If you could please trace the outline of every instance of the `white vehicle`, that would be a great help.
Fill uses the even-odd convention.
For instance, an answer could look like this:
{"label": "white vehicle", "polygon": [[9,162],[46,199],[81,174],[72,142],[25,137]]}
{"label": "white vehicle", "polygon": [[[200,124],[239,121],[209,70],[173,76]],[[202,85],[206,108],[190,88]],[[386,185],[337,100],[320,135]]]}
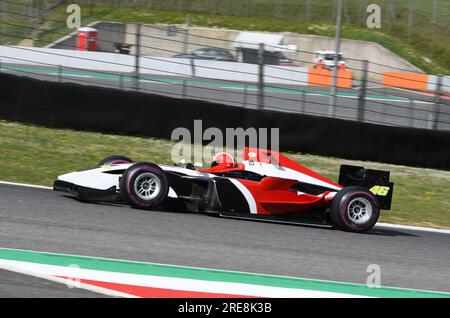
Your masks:
{"label": "white vehicle", "polygon": [[291,224],[312,224],[322,227],[334,227],[351,232],[364,232],[372,228],[378,220],[381,209],[390,209],[393,185],[389,180],[389,171],[366,170],[362,167],[342,165],[338,184],[274,151],[256,148],[244,148],[240,163],[231,154],[222,152],[215,155],[210,168],[196,169],[193,164],[165,165],[145,162],[135,163],[127,157],[114,155],[104,159],[94,168],[68,173],[60,176],[54,182],[54,190],[67,192],[72,194],[82,201],[95,201],[127,204],[135,208],[148,210],[155,209],[185,212],[199,212],[223,217]]}
{"label": "white vehicle", "polygon": [[[331,51],[327,50],[329,51],[316,51],[313,60],[315,64],[315,66],[317,66],[321,60],[324,64],[326,68],[330,69],[334,67],[334,65],[335,51]],[[346,65],[346,61],[344,58],[342,53],[338,53],[338,65],[342,65],[342,64]]]}

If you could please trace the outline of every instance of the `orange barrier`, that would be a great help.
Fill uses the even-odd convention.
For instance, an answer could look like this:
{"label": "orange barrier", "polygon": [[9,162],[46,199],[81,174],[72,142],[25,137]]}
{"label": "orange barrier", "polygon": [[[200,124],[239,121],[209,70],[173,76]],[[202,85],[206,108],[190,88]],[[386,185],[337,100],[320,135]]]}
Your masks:
{"label": "orange barrier", "polygon": [[[333,82],[333,71],[325,69],[318,69],[310,68],[308,71],[308,85],[317,86],[331,86]],[[352,88],[352,72],[349,70],[338,70],[337,77],[337,86],[343,88]]]}
{"label": "orange barrier", "polygon": [[383,73],[383,85],[386,86],[414,89],[421,90],[427,90],[428,86],[429,74],[411,73],[387,72]]}

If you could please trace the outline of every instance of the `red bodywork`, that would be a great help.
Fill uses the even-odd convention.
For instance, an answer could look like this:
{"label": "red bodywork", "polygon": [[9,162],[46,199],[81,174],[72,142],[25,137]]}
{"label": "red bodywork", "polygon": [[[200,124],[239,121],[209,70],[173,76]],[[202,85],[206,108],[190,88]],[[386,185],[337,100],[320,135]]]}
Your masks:
{"label": "red bodywork", "polygon": [[[334,186],[339,188],[333,191],[325,191],[319,195],[301,193],[291,187],[300,180],[274,176],[265,176],[260,182],[244,179],[237,179],[240,183],[246,187],[254,199],[257,209],[257,214],[262,215],[278,215],[303,211],[327,206],[333,197],[330,193],[335,192],[342,188],[340,185],[274,151],[255,148],[244,148],[242,157],[244,161],[252,161],[256,163],[271,164],[287,168]],[[232,157],[227,154],[221,153],[219,157],[214,157],[217,165],[200,171],[215,174],[220,174],[235,171],[246,171],[246,166],[242,163],[235,163]]]}

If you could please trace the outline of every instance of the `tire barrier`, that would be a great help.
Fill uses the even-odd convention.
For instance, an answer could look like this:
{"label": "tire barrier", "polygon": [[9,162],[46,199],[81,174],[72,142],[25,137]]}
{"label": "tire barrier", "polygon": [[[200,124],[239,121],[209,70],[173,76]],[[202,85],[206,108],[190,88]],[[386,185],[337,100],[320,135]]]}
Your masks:
{"label": "tire barrier", "polygon": [[281,151],[295,151],[320,155],[416,166],[449,169],[450,165],[450,152],[446,148],[450,143],[450,132],[378,125],[344,120],[290,113],[242,108],[195,100],[185,100],[156,95],[98,87],[93,87],[74,84],[43,81],[6,74],[0,74],[0,86],[2,90],[0,97],[0,118],[8,120],[57,128],[64,128],[170,139],[172,131],[179,127],[185,127],[193,132],[195,119],[202,119],[203,131],[209,127],[217,127],[225,134],[225,129],[241,127],[245,129],[252,127],[257,128],[279,128]]}

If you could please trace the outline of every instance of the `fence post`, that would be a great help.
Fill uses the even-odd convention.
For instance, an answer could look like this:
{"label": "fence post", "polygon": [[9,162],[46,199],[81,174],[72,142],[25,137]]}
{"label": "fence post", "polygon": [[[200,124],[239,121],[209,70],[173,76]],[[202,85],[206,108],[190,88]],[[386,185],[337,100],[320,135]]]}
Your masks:
{"label": "fence post", "polygon": [[437,22],[437,0],[433,0],[432,11],[432,22],[435,23]]}
{"label": "fence post", "polygon": [[283,13],[283,1],[281,0],[276,0],[275,7],[275,17],[277,18],[281,18]]}
{"label": "fence post", "polygon": [[365,104],[366,100],[367,84],[367,80],[368,74],[369,64],[368,60],[362,60],[362,72],[361,83],[358,100],[358,109],[357,120],[360,122],[364,122],[365,118]]}
{"label": "fence post", "polygon": [[408,35],[408,39],[410,39],[412,34],[413,20],[413,5],[412,0],[408,0],[408,17],[407,21]]}
{"label": "fence post", "polygon": [[438,127],[440,110],[440,106],[441,98],[440,99],[441,91],[442,87],[443,75],[436,75],[437,80],[436,83],[436,87],[434,99],[434,110],[432,128],[435,131]]}
{"label": "fence post", "polygon": [[307,0],[307,10],[306,8],[307,16],[307,20],[310,21],[311,19],[311,0]]}
{"label": "fence post", "polygon": [[3,0],[1,5],[2,15],[2,21],[3,19],[4,23],[2,23],[2,32],[3,34],[7,34],[7,23],[9,22],[8,19],[8,2],[4,1]]}
{"label": "fence post", "polygon": [[409,120],[409,127],[412,128],[414,123],[414,100],[412,99],[410,99]]}
{"label": "fence post", "polygon": [[187,84],[185,79],[183,79],[182,82],[182,98],[185,99],[186,99],[187,89]]}
{"label": "fence post", "polygon": [[247,97],[248,85],[244,84],[243,91],[243,107],[246,108],[247,106]]}
{"label": "fence post", "polygon": [[58,65],[58,82],[61,83],[62,81],[62,66],[60,65]]}
{"label": "fence post", "polygon": [[302,90],[301,99],[301,113],[305,113],[305,96],[306,94],[304,90]]}
{"label": "fence post", "polygon": [[330,99],[329,112],[329,116],[335,117],[336,113],[337,95],[338,73],[338,58],[340,49],[341,41],[342,14],[342,8],[343,0],[337,0],[337,14],[336,23],[335,44],[335,48],[333,76],[332,85],[330,91]]}
{"label": "fence post", "polygon": [[140,75],[139,76],[140,66],[140,58],[141,38],[140,40],[141,34],[141,24],[137,22],[136,26],[135,43],[135,64],[134,79],[135,85],[134,85],[136,90],[139,91],[140,87],[139,79]]}
{"label": "fence post", "polygon": [[258,77],[258,94],[257,98],[258,102],[257,101],[257,106],[260,110],[264,108],[264,43],[260,43],[259,45],[258,54],[258,70],[259,68]]}
{"label": "fence post", "polygon": [[256,5],[257,6],[256,0],[252,0],[252,9],[251,7],[252,14],[250,15],[255,16],[256,16],[257,9]]}
{"label": "fence post", "polygon": [[190,61],[191,71],[192,77],[195,77],[196,76],[196,72],[195,65],[193,57],[190,57]]}
{"label": "fence post", "polygon": [[185,30],[183,46],[183,53],[188,53],[188,52],[189,32],[191,20],[191,18],[189,14],[185,15]]}
{"label": "fence post", "polygon": [[119,74],[119,87],[122,91],[123,89],[123,74],[121,71]]}

